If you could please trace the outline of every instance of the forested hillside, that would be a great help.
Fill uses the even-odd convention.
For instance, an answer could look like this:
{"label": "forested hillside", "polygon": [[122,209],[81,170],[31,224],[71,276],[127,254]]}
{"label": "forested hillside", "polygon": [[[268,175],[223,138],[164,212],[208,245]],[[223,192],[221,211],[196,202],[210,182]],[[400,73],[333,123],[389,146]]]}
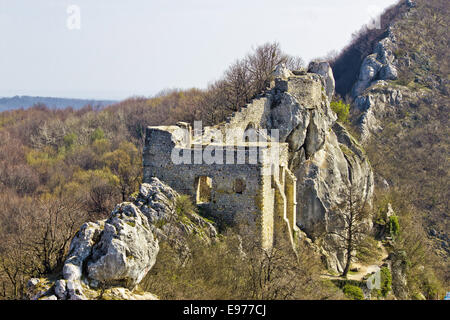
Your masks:
{"label": "forested hillside", "polygon": [[[366,150],[376,173],[377,189],[376,193],[381,211],[386,210],[385,206],[388,201],[394,205],[394,209],[400,216],[400,225],[403,229],[403,238],[397,242],[397,251],[405,250],[410,268],[409,279],[410,286],[427,286],[438,282],[427,268],[431,267],[448,286],[449,262],[449,176],[450,133],[448,120],[449,108],[449,42],[448,29],[450,24],[448,0],[433,0],[431,1],[411,1],[409,9],[405,1],[400,1],[398,5],[388,9],[382,17],[382,21],[391,21],[379,30],[369,30],[365,27],[348,47],[333,62],[337,91],[351,103],[350,117],[355,133],[361,130],[361,111],[349,93],[356,81],[362,61],[365,57],[373,52],[378,41],[387,36],[389,28],[393,36],[395,61],[398,72],[398,78],[383,84],[379,82],[368,88],[363,95],[372,99],[371,110],[381,129],[366,142]],[[400,101],[382,103],[380,98],[389,96],[393,89],[401,95]]]}
{"label": "forested hillside", "polygon": [[54,273],[60,269],[72,237],[82,223],[106,217],[116,204],[126,200],[138,187],[142,180],[142,151],[145,128],[150,125],[174,124],[179,121],[203,120],[205,124],[217,123],[225,119],[227,115],[241,107],[270,82],[273,70],[279,63],[286,63],[292,68],[299,68],[303,60],[284,54],[276,43],[261,46],[229,67],[221,79],[212,84],[205,90],[196,89],[163,91],[152,98],[132,98],[103,109],[88,106],[78,110],[71,109],[53,110],[41,105],[25,110],[8,111],[0,113],[0,221],[0,294],[5,298],[19,298],[23,296],[28,278]]}
{"label": "forested hillside", "polygon": [[[142,180],[142,154],[146,126],[203,120],[204,125],[221,123],[232,113],[238,110],[269,85],[275,68],[283,62],[294,71],[303,66],[302,59],[284,54],[277,43],[269,43],[259,47],[230,66],[219,80],[212,83],[205,89],[165,90],[150,98],[134,97],[104,108],[85,107],[56,110],[40,105],[28,109],[0,112],[0,297],[4,299],[19,299],[24,297],[27,281],[33,277],[51,276],[60,273],[71,239],[84,222],[106,218],[117,203],[125,201],[137,190]],[[405,292],[396,297],[414,299],[440,299],[449,287],[449,177],[449,59],[448,46],[449,6],[446,0],[418,0],[413,2],[403,0],[383,13],[381,29],[363,29],[354,36],[354,40],[331,63],[336,81],[337,96],[331,105],[339,117],[339,122],[357,136],[361,129],[360,120],[362,114],[350,93],[357,79],[364,59],[374,51],[376,44],[388,34],[391,27],[396,38],[397,79],[386,81],[386,86],[366,88],[365,94],[378,95],[392,89],[401,91],[403,99],[399,104],[386,104],[384,113],[375,113],[381,128],[363,145],[375,173],[375,199],[372,211],[375,229],[390,233],[387,241],[383,236],[383,246],[393,261],[397,261],[406,272],[401,284]],[[212,250],[190,239],[189,245],[195,258],[184,264],[175,264],[178,252],[164,243],[156,265],[142,285],[164,298],[218,299],[226,298],[281,299],[344,299],[344,294],[328,281],[322,281],[323,265],[306,249],[300,263],[282,252],[277,252],[272,256],[275,261],[257,260],[256,256],[249,255],[252,265],[236,262],[236,253],[241,254],[242,240],[232,235],[227,242]],[[177,210],[195,210],[185,197]],[[386,220],[387,212],[395,211],[394,218]],[[391,286],[389,279],[389,290],[378,296],[386,298]],[[347,297],[356,297],[343,288]]]}

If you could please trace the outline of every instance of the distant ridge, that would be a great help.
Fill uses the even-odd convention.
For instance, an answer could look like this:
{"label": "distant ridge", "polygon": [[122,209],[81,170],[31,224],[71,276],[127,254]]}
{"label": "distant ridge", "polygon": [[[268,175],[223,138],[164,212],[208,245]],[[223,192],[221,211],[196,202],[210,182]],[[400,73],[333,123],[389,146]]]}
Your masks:
{"label": "distant ridge", "polygon": [[112,100],[103,100],[81,99],[62,98],[50,97],[19,96],[12,97],[8,97],[0,98],[0,112],[10,110],[14,110],[22,108],[26,109],[31,107],[37,104],[42,104],[46,105],[49,109],[63,109],[69,107],[71,107],[75,109],[79,109],[87,105],[98,106],[107,106],[119,102]]}

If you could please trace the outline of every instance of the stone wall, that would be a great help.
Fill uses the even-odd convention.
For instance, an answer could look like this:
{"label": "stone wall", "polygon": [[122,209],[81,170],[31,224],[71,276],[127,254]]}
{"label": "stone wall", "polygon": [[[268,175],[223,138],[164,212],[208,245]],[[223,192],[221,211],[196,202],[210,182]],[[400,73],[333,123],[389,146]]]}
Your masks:
{"label": "stone wall", "polygon": [[[341,272],[346,253],[327,234],[343,232],[341,221],[346,213],[338,209],[344,200],[343,192],[351,183],[358,188],[357,196],[371,204],[373,192],[373,172],[361,146],[337,121],[337,117],[330,107],[330,96],[334,90],[332,81],[325,81],[332,76],[330,66],[321,63],[319,70],[322,74],[302,72],[278,72],[284,76],[276,77],[271,87],[262,93],[246,106],[229,117],[226,123],[203,129],[201,139],[195,136],[191,139],[177,132],[177,126],[148,128],[144,159],[144,182],[152,176],[160,178],[181,193],[196,196],[196,179],[199,175],[212,177],[212,200],[210,204],[211,211],[233,223],[239,222],[260,234],[265,247],[269,247],[274,239],[288,237],[292,242],[292,234],[298,227],[325,250],[328,268]],[[235,132],[242,132],[249,128],[256,129],[259,138],[269,134],[269,142],[280,147],[279,162],[272,176],[265,176],[267,160],[257,164],[227,165],[201,163],[193,165],[174,165],[170,160],[171,150],[188,150],[188,157],[195,157],[190,153],[197,148],[201,151],[221,144],[214,140],[212,132],[216,130],[226,135],[227,129],[231,129]],[[221,147],[252,146],[253,140],[246,140],[243,134],[238,133],[239,139],[233,142],[228,141]],[[237,178],[245,181],[246,189],[244,193],[236,193],[233,187]],[[278,130],[278,139],[274,139],[273,130]]]}
{"label": "stone wall", "polygon": [[[261,238],[263,247],[271,248],[273,241],[274,192],[271,171],[277,178],[285,169],[280,169],[280,165],[286,168],[288,163],[288,144],[257,144],[230,146],[216,145],[217,149],[214,149],[212,144],[201,145],[195,144],[188,146],[185,142],[192,139],[185,139],[176,125],[167,127],[147,127],[146,140],[144,151],[144,183],[155,177],[163,181],[180,193],[190,195],[194,199],[199,199],[199,191],[209,187],[198,183],[204,181],[203,177],[209,177],[211,180],[209,201],[204,202],[200,205],[214,216],[232,225],[237,225],[242,229],[256,231],[257,238]],[[196,157],[196,152],[206,152],[207,148],[214,157],[216,152],[222,150],[226,153],[220,163],[208,163],[204,158],[200,163]],[[279,165],[272,165],[270,158],[271,146],[279,148],[278,159]],[[180,155],[185,155],[185,163],[175,164],[171,157],[173,153]],[[251,153],[257,149],[258,161],[254,162]],[[226,160],[230,158],[234,160],[230,165]]]}

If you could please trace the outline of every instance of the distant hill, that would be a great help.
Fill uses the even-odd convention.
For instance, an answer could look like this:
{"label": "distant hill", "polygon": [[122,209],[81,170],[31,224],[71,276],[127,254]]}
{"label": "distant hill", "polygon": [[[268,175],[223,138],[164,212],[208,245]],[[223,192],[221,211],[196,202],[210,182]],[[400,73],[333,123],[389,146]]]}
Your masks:
{"label": "distant hill", "polygon": [[108,100],[93,100],[77,99],[65,98],[45,97],[23,96],[16,96],[12,97],[8,97],[0,98],[0,112],[9,110],[13,110],[22,108],[26,109],[34,105],[39,104],[43,104],[52,109],[62,109],[67,107],[71,107],[75,109],[79,109],[87,105],[98,106],[107,106],[115,103],[118,101]]}

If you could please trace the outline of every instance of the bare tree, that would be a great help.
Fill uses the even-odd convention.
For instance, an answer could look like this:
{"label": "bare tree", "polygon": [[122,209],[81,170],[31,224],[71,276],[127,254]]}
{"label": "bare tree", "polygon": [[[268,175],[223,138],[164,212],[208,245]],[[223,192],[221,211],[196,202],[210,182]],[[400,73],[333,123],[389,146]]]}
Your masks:
{"label": "bare tree", "polygon": [[287,57],[282,52],[278,43],[267,43],[260,46],[255,49],[254,53],[247,56],[248,63],[250,72],[252,76],[253,84],[253,90],[256,92],[260,92],[265,89],[267,85],[267,81],[272,78],[272,73],[275,69],[277,65],[286,62]]}
{"label": "bare tree", "polygon": [[214,124],[224,120],[231,113],[238,110],[252,99],[257,94],[265,90],[273,79],[273,72],[278,65],[285,63],[287,67],[294,70],[304,66],[304,62],[301,58],[288,55],[282,52],[279,44],[275,42],[261,45],[255,49],[243,59],[237,61],[227,69],[222,79],[210,85],[204,96],[202,103],[201,112],[204,118],[208,124]]}
{"label": "bare tree", "polygon": [[286,67],[291,70],[298,70],[304,67],[305,67],[305,63],[303,59],[302,58],[298,56],[294,56],[286,55],[285,60]]}
{"label": "bare tree", "polygon": [[81,209],[82,205],[75,199],[51,199],[49,200],[39,201],[38,212],[28,221],[32,224],[29,225],[30,239],[25,244],[26,249],[31,255],[37,259],[34,265],[34,271],[40,275],[50,274],[57,268],[63,264],[65,255],[71,240],[76,231],[86,218],[85,214]]}
{"label": "bare tree", "polygon": [[337,236],[341,240],[337,245],[346,253],[346,262],[342,276],[346,278],[352,261],[361,246],[362,246],[367,235],[367,226],[364,222],[368,219],[369,215],[367,200],[366,198],[361,199],[357,186],[352,182],[344,189],[344,200],[342,204],[334,209],[338,210],[342,213],[341,217],[342,221],[343,229],[329,232],[329,234]]}
{"label": "bare tree", "polygon": [[245,104],[249,101],[251,97],[253,92],[252,83],[252,75],[250,71],[249,61],[245,60],[235,62],[228,70],[225,75],[225,91],[227,99],[231,104],[227,107],[233,111],[237,111],[239,107]]}
{"label": "bare tree", "polygon": [[22,198],[11,192],[0,197],[0,218],[2,222],[0,229],[0,278],[4,286],[4,295],[14,298],[19,298],[23,296],[26,282],[29,278],[53,273],[61,267],[70,242],[75,232],[86,219],[86,214],[81,208],[79,203],[76,199],[52,198],[46,199]]}

